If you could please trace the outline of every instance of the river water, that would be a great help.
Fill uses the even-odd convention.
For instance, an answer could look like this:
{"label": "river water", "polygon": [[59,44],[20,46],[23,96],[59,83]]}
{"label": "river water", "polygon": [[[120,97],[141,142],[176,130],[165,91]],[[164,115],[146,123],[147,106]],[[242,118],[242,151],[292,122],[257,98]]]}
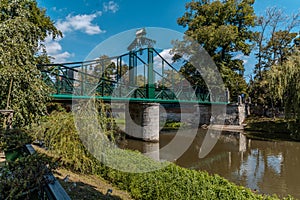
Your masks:
{"label": "river water", "polygon": [[[182,156],[173,161],[178,165],[189,169],[204,170],[212,174],[217,174],[239,185],[242,185],[260,193],[269,194],[276,194],[281,197],[286,196],[289,194],[300,199],[300,143],[283,141],[277,142],[263,141],[248,139],[243,133],[233,132],[222,132],[214,148],[210,151],[208,155],[200,159],[198,154],[208,130],[199,129],[197,134],[192,143]],[[178,131],[162,131],[160,135],[160,142],[156,144],[129,139],[120,144],[122,148],[126,148],[138,150],[157,160],[162,159],[159,150],[170,142]]]}

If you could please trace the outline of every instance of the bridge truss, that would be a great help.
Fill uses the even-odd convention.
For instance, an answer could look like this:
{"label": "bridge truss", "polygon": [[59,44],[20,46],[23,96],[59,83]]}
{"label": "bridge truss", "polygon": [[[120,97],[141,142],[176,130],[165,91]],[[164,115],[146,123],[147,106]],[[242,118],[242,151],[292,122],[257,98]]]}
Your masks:
{"label": "bridge truss", "polygon": [[183,102],[194,102],[206,104],[215,103],[224,103],[225,99],[211,102],[208,90],[200,86],[191,85],[179,72],[179,67],[175,67],[168,60],[163,57],[159,51],[153,48],[141,48],[141,49],[129,52],[120,56],[112,57],[103,56],[95,60],[81,62],[54,64],[50,64],[40,65],[43,79],[53,90],[52,98],[70,100],[74,98],[89,98],[92,96],[108,101],[122,101],[127,100],[141,102],[158,102],[162,103]]}

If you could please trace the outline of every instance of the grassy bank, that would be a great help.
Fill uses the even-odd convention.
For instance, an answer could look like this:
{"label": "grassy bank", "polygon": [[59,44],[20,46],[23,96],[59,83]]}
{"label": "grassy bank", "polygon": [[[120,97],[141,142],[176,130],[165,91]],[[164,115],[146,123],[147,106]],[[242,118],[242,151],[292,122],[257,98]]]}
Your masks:
{"label": "grassy bank", "polygon": [[247,137],[255,139],[265,140],[278,141],[282,140],[289,141],[299,141],[299,125],[296,121],[292,120],[287,120],[280,118],[275,119],[271,118],[266,118],[254,117],[252,118],[248,118],[245,123],[248,125],[244,128],[247,132]]}
{"label": "grassy bank", "polygon": [[[99,199],[107,197],[106,193],[108,189],[114,189],[108,199],[163,199],[248,199],[280,199],[275,196],[267,196],[254,193],[249,189],[236,185],[217,175],[210,175],[206,172],[186,169],[171,163],[164,165],[149,158],[138,152],[118,149],[108,150],[101,154],[103,156],[95,155],[93,156],[86,148],[80,139],[75,127],[72,114],[63,112],[55,112],[37,127],[41,130],[34,133],[31,131],[32,136],[36,139],[43,139],[47,149],[44,153],[51,157],[63,170],[58,171],[58,176],[61,181],[67,174],[70,175],[70,180],[66,183],[62,181],[62,184],[72,197],[82,199]],[[112,168],[107,165],[109,165],[120,168],[129,169],[133,172],[137,172],[145,169],[151,171],[146,173],[133,173],[121,171]],[[108,157],[111,162],[106,165],[102,164],[99,160],[103,160]],[[7,140],[1,147],[4,147],[11,143]],[[12,139],[17,139],[16,134],[12,134]],[[24,181],[26,181],[27,174],[23,174]],[[88,133],[94,136],[93,132]],[[127,193],[120,190],[128,191]],[[58,125],[57,121],[61,122]]]}
{"label": "grassy bank", "polygon": [[[124,167],[133,171],[137,172],[144,169],[153,169],[161,167],[161,164],[145,156],[138,152],[116,149],[111,151],[107,151],[102,156],[96,155],[97,159],[86,150],[78,136],[72,120],[72,115],[68,113],[55,113],[39,126],[43,128],[43,139],[49,150],[54,156],[62,158],[61,165],[66,168],[75,172],[83,174],[96,175],[102,177],[113,185],[128,192],[133,199],[227,199],[278,199],[277,197],[265,196],[253,193],[251,190],[241,186],[238,186],[217,175],[210,175],[206,172],[186,169],[182,168],[171,163],[161,169],[145,173],[133,173],[120,171],[109,167],[99,162],[102,159],[108,158],[112,161],[111,166]],[[59,128],[56,122],[57,121],[61,122]],[[36,135],[41,137],[41,134]]]}

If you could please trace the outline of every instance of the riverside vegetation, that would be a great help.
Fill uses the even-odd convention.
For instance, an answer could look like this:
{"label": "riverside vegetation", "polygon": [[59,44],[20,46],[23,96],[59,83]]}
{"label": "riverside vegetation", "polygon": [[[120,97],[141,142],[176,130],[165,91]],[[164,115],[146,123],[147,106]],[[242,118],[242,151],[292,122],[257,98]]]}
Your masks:
{"label": "riverside vegetation", "polygon": [[[119,171],[103,164],[90,153],[83,144],[77,131],[74,125],[74,119],[72,113],[54,111],[50,116],[46,117],[42,123],[36,127],[35,132],[31,135],[36,139],[43,140],[50,153],[56,158],[60,158],[60,165],[67,169],[72,170],[75,172],[85,174],[94,174],[99,175],[121,189],[128,191],[133,199],[279,199],[278,197],[262,195],[254,193],[249,189],[236,185],[217,175],[210,175],[206,172],[186,169],[182,168],[171,163],[158,170],[145,173],[132,173]],[[124,150],[116,149],[112,154],[119,164],[129,166],[129,168],[136,167],[136,171],[141,170],[138,168],[155,168],[161,164],[137,152],[129,150]],[[132,165],[127,161],[133,158],[139,165]],[[291,196],[285,199],[293,199]]]}
{"label": "riverside vegetation", "polygon": [[[45,171],[35,169],[40,166],[52,163],[53,169],[59,166],[80,174],[90,174],[99,175],[121,189],[128,191],[133,199],[279,199],[278,197],[255,194],[251,190],[241,186],[238,186],[217,175],[210,175],[206,172],[186,169],[182,168],[171,163],[168,166],[156,171],[145,173],[128,173],[119,171],[108,167],[100,162],[87,151],[81,141],[74,125],[73,117],[71,113],[61,112],[54,112],[38,127],[45,130],[43,136],[38,132],[32,133],[19,132],[20,137],[26,138],[26,143],[33,137],[44,140],[49,152],[54,157],[50,158],[42,154],[38,154],[33,157],[26,157],[21,159],[16,162],[10,162],[8,166],[1,169],[0,184],[1,195],[12,199],[19,199],[15,197],[21,196],[24,200],[24,195],[28,195],[32,188],[36,188],[41,183],[37,182]],[[152,165],[160,165],[156,162],[138,152],[127,150],[120,150],[118,154],[120,162],[127,158],[134,157],[141,167],[148,167]],[[12,171],[19,179],[8,179],[8,176],[2,174],[5,171]],[[14,138],[12,135],[16,135],[12,130],[6,134],[7,141]],[[8,142],[4,142],[1,146],[2,149],[6,149]],[[291,196],[284,199],[293,199]],[[6,191],[10,193],[2,193]]]}
{"label": "riverside vegetation", "polygon": [[248,138],[264,140],[278,141],[282,140],[291,141],[299,141],[300,139],[299,132],[300,128],[299,123],[298,121],[293,119],[273,118],[252,117],[247,119],[245,123],[248,125],[244,128],[247,132],[247,136]]}
{"label": "riverside vegetation", "polygon": [[[0,130],[0,151],[4,151],[8,154],[12,155],[9,160],[6,160],[7,164],[1,167],[0,168],[0,199],[36,199],[38,190],[39,192],[44,184],[44,180],[43,176],[50,171],[54,170],[57,166],[57,162],[52,158],[44,154],[37,153],[33,155],[30,155],[25,152],[23,148],[25,144],[31,143],[33,141],[31,137],[25,132],[20,130]],[[47,164],[48,168],[45,167]]]}

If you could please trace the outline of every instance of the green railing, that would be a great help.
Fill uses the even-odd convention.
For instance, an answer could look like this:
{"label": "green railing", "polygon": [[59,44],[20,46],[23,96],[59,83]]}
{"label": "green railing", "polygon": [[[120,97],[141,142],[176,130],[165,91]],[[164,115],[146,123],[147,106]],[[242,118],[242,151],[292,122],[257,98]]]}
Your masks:
{"label": "green railing", "polygon": [[187,80],[181,75],[178,69],[171,64],[154,48],[146,48],[135,51],[131,51],[122,55],[114,57],[102,57],[96,60],[72,63],[54,64],[47,64],[39,66],[41,70],[44,81],[54,90],[53,97],[58,99],[87,98],[94,95],[98,98],[111,101],[118,100],[127,100],[159,102],[176,102],[180,101],[187,102],[212,103],[222,103],[226,101],[220,97],[217,101],[211,102],[208,90],[200,86],[195,85],[191,86]]}

